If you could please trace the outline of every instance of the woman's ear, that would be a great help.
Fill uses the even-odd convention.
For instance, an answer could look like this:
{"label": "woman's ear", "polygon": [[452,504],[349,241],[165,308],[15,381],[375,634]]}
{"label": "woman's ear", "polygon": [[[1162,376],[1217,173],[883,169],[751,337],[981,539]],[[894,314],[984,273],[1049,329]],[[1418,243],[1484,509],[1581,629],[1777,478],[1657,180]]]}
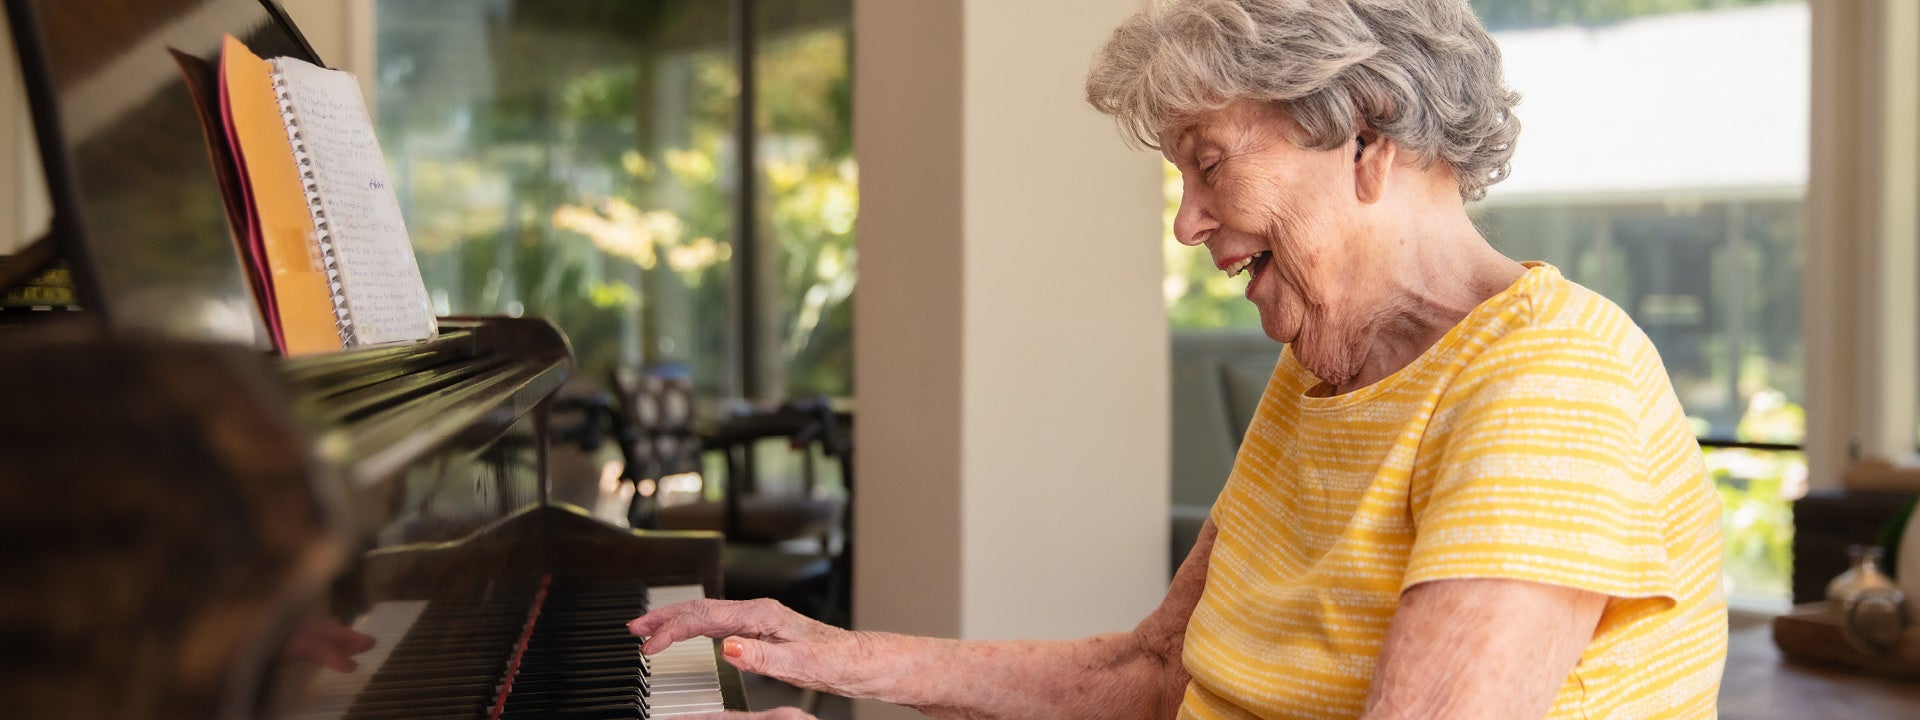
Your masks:
{"label": "woman's ear", "polygon": [[1354,139],[1355,153],[1354,169],[1355,175],[1355,188],[1357,199],[1364,204],[1374,204],[1384,197],[1395,160],[1397,144],[1369,129],[1360,132]]}

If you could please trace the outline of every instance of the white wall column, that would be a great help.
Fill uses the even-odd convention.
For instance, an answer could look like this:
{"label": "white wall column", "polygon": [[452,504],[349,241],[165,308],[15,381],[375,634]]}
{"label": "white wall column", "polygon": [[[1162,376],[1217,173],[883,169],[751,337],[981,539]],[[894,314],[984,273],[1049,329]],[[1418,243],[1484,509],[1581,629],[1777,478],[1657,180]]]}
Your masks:
{"label": "white wall column", "polygon": [[1884,166],[1879,174],[1877,229],[1879,324],[1878,330],[1887,340],[1879,373],[1887,401],[1878,414],[1872,445],[1886,455],[1897,456],[1914,451],[1920,416],[1920,326],[1920,228],[1920,2],[1896,1],[1883,4],[1879,32],[1882,38],[1880,92],[1882,103],[1879,149]]}
{"label": "white wall column", "polygon": [[[938,0],[917,3],[855,2],[855,129],[861,172],[860,281],[855,318],[858,469],[855,622],[861,628],[975,638],[1070,637],[1130,628],[1164,593],[1167,520],[1167,338],[1161,295],[1159,158],[1125,149],[1111,123],[1083,102],[1083,78],[1093,53],[1138,0],[1074,0],[1041,4],[1009,0]],[[861,718],[913,716],[898,710],[862,706]]]}
{"label": "white wall column", "polygon": [[1817,488],[1835,488],[1855,446],[1865,455],[1898,456],[1913,451],[1920,344],[1920,299],[1913,274],[1920,265],[1920,219],[1913,208],[1920,193],[1920,36],[1920,4],[1905,0],[1832,0],[1812,3],[1812,154],[1806,214],[1803,327],[1806,353],[1807,451],[1811,484]]}
{"label": "white wall column", "polygon": [[369,103],[374,102],[374,73],[377,55],[374,0],[282,0],[281,3],[322,60],[331,67],[355,74]]}

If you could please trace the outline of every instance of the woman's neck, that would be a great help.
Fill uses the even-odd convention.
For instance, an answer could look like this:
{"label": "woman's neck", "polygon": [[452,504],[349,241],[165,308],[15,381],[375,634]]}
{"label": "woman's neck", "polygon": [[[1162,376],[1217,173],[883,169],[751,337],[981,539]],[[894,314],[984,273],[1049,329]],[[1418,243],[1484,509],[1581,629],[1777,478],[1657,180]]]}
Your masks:
{"label": "woman's neck", "polygon": [[1436,224],[1429,218],[1420,230],[1406,229],[1393,246],[1407,249],[1386,266],[1394,269],[1370,283],[1378,291],[1372,309],[1351,341],[1349,356],[1358,358],[1358,366],[1345,382],[1328,383],[1329,394],[1343,394],[1379,382],[1417,359],[1484,302],[1505,290],[1526,273],[1526,267],[1496,252],[1472,225],[1461,208],[1445,221]]}

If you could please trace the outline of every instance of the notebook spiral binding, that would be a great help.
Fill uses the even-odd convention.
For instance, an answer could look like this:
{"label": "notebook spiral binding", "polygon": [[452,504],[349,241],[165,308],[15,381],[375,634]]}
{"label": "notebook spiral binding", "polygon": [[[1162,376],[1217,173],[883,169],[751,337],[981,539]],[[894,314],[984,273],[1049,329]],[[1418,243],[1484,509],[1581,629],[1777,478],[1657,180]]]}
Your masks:
{"label": "notebook spiral binding", "polygon": [[301,176],[302,187],[315,230],[317,243],[326,273],[329,293],[343,347],[353,347],[355,343],[352,318],[343,289],[337,257],[334,251],[326,211],[319,193],[311,156],[307,150],[286,81],[276,62],[272,78],[275,96]]}

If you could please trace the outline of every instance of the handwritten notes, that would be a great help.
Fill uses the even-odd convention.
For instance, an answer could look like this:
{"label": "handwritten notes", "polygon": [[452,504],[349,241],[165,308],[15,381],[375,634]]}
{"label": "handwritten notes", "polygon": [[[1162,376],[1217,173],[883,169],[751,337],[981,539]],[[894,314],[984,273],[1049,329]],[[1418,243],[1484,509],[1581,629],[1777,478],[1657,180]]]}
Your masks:
{"label": "handwritten notes", "polygon": [[434,317],[369,113],[353,75],[282,57],[273,61],[283,89],[282,107],[289,117],[288,129],[310,198],[317,200],[314,219],[323,254],[331,254],[335,262],[337,293],[343,299],[356,345],[424,339],[435,333]]}

